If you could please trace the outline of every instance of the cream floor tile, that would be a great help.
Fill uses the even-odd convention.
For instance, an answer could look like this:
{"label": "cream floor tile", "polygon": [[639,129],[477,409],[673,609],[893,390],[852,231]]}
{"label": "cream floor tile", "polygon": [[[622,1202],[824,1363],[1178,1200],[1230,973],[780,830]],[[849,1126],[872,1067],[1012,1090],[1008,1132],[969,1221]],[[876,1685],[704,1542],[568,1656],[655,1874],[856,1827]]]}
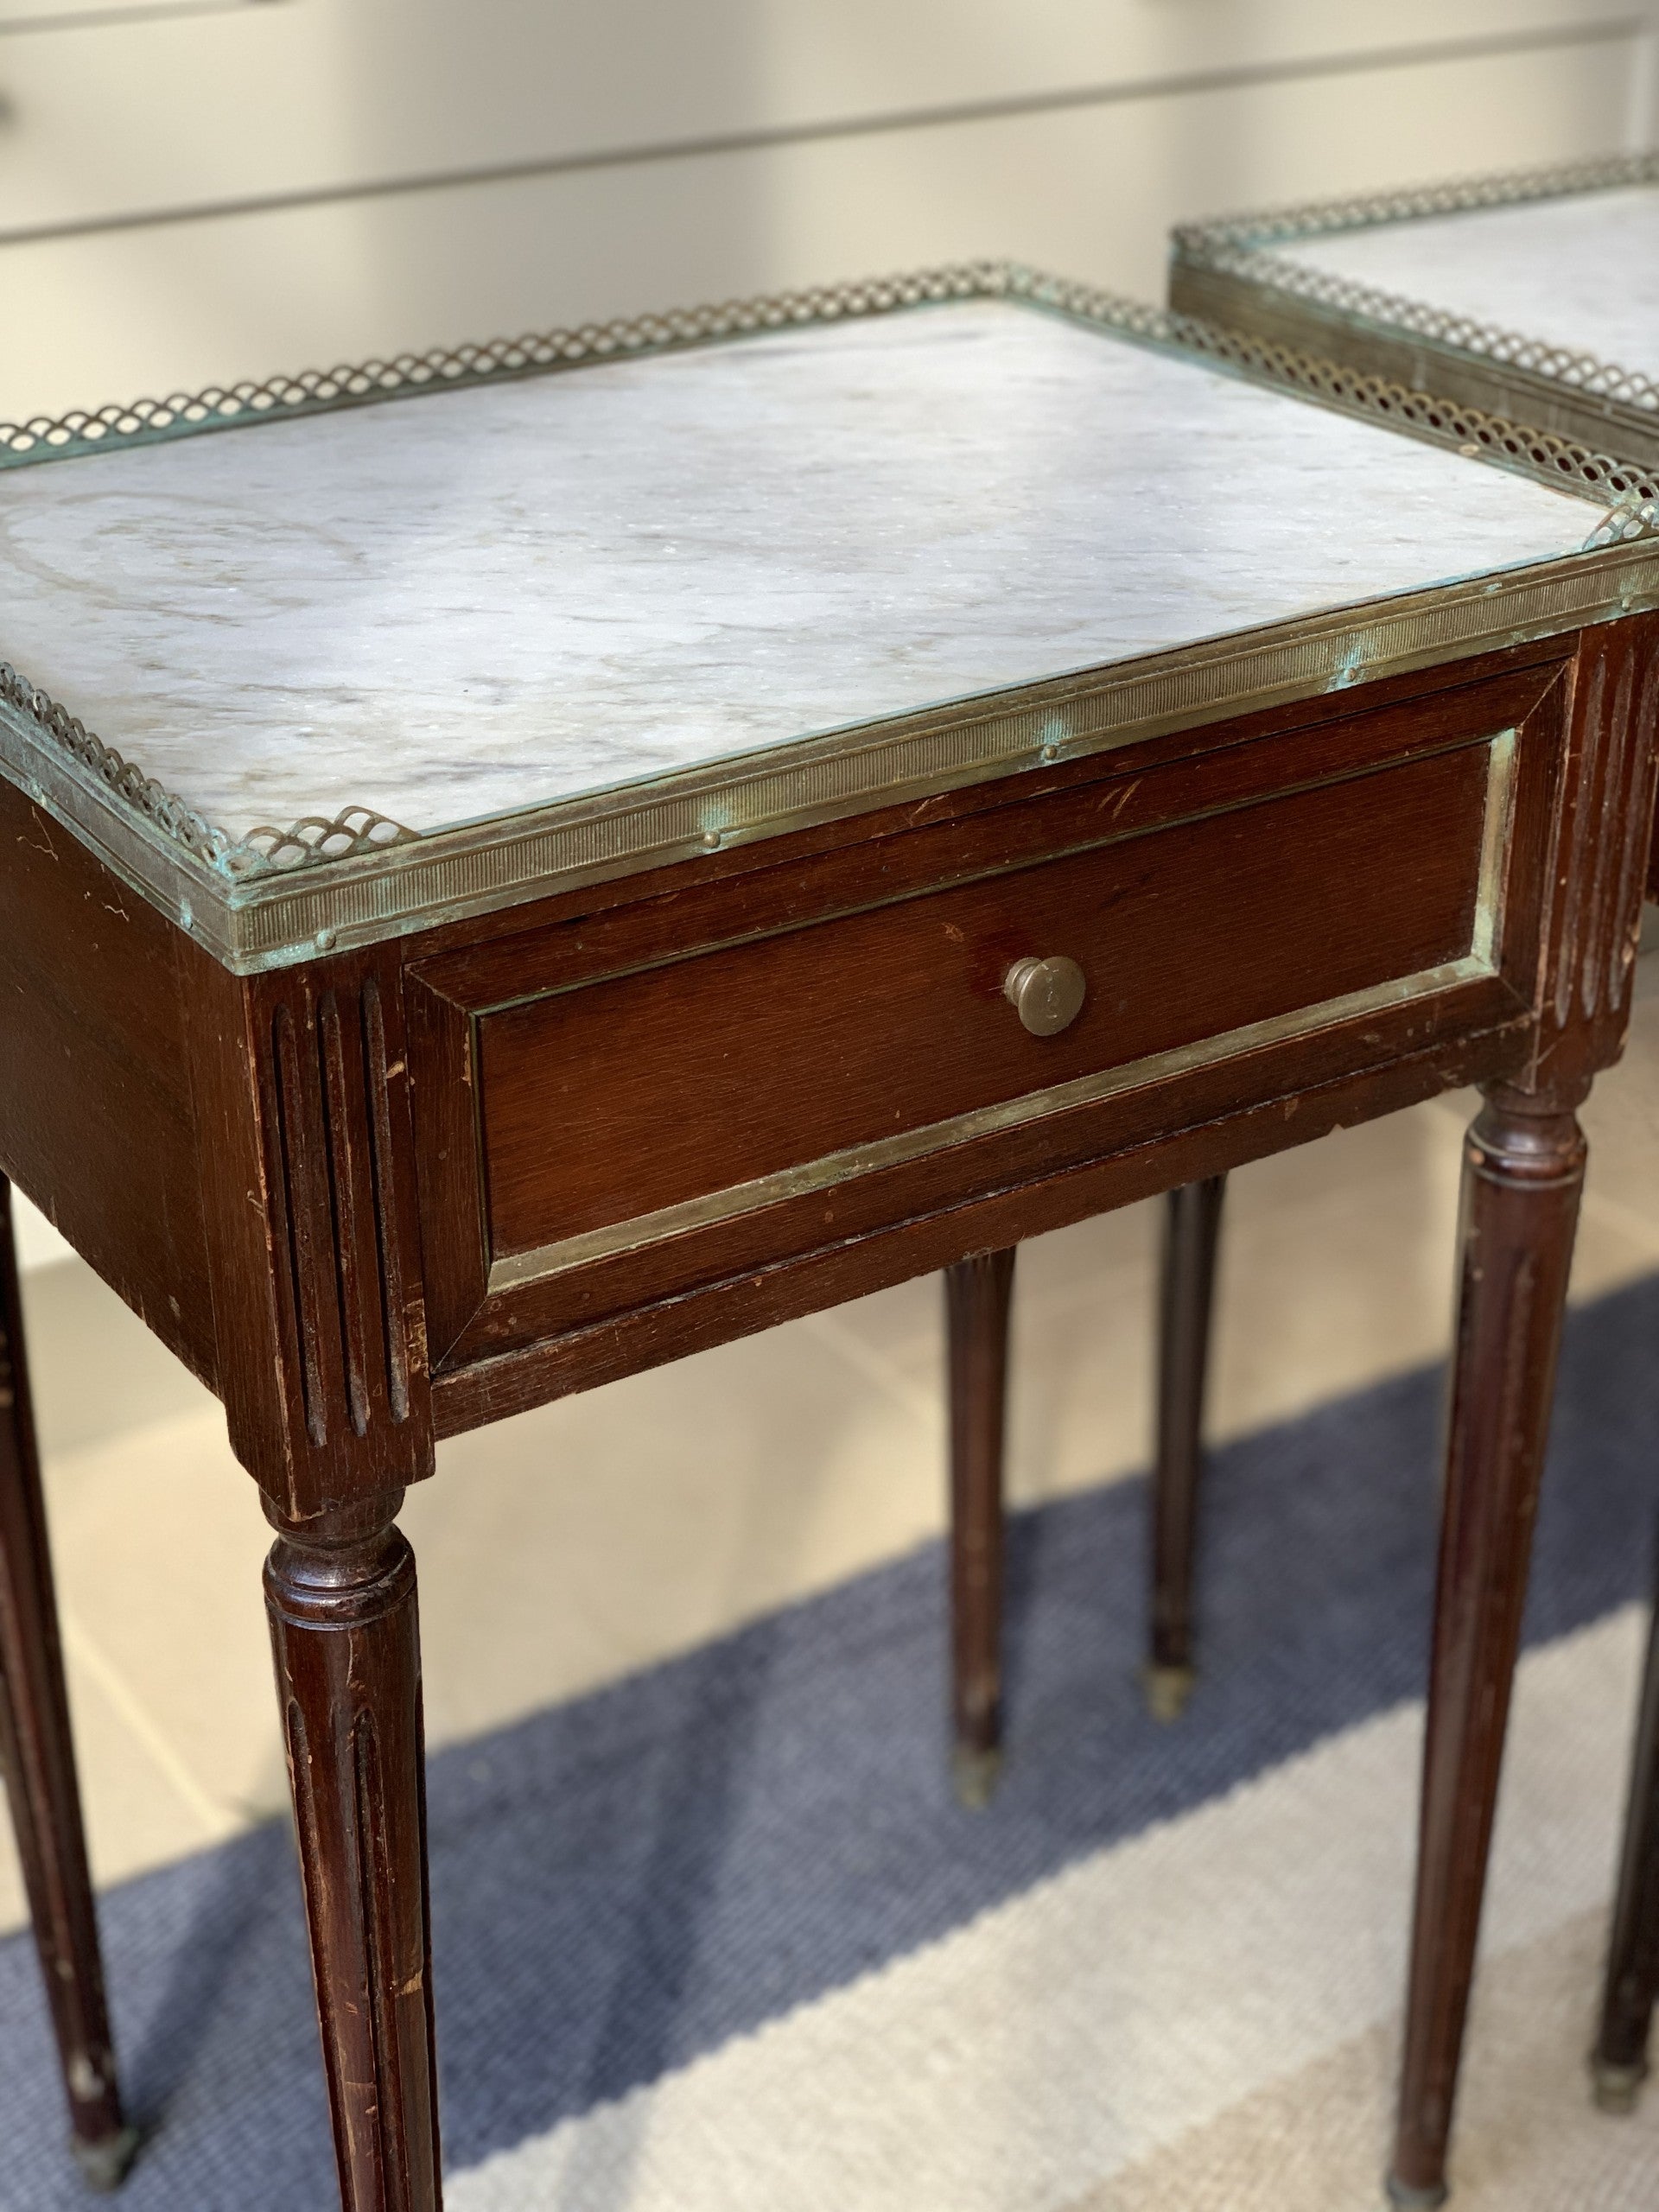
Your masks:
{"label": "cream floor tile", "polygon": [[[280,1802],[280,1774],[257,1568],[266,1536],[252,1484],[231,1459],[218,1403],[79,1261],[30,1269],[24,1282],[35,1397],[92,1859],[99,1883],[115,1882],[232,1832],[255,1810]],[[22,1910],[10,1823],[0,1838],[0,1926]],[[229,1634],[218,1633],[216,1611],[230,1622]]]}
{"label": "cream floor tile", "polygon": [[[1445,1190],[1455,1192],[1459,1139],[1457,1130],[1419,1108],[1249,1166],[1230,1179],[1224,1251],[1247,1248],[1262,1224],[1282,1225],[1287,1243],[1301,1250],[1310,1294],[1320,1287],[1319,1270],[1330,1263],[1350,1270],[1361,1283],[1378,1256],[1356,1240],[1361,1223],[1375,1219],[1376,1237],[1414,1251],[1442,1239],[1433,1260],[1449,1281],[1452,1250],[1444,1237]],[[1069,1307],[1093,1307],[1106,1280],[1116,1277],[1148,1302],[1154,1294],[1162,1201],[1139,1205],[1037,1240],[1021,1248],[1017,1275],[1015,1327],[1047,1321]],[[862,1332],[874,1357],[912,1380],[932,1379],[941,1357],[938,1288],[932,1281],[906,1286],[838,1310],[836,1323]],[[1323,1211],[1334,1206],[1341,1211],[1341,1231],[1322,1238],[1317,1224]],[[1027,1349],[1041,1347],[1041,1327],[1028,1334]],[[1376,1305],[1386,1306],[1387,1293],[1379,1286]]]}
{"label": "cream floor tile", "polygon": [[[1445,1356],[1450,1324],[1463,1135],[1481,1102],[1468,1092],[1249,1165],[1230,1179],[1219,1274],[1209,1427],[1217,1441],[1295,1415],[1324,1400]],[[1009,1495],[1028,1503],[1143,1468],[1150,1446],[1159,1202],[1083,1224],[1024,1247],[1018,1263],[1009,1420]],[[1659,1264],[1659,1106],[1646,1107],[1647,1090],[1659,1102],[1659,994],[1649,993],[1630,1061],[1605,1077],[1588,1118],[1593,1163],[1573,1265],[1573,1299],[1598,1297]],[[931,1281],[879,1294],[824,1318],[842,1338],[856,1337],[868,1372],[916,1397],[939,1388],[943,1347],[939,1290]],[[1646,1211],[1626,1199],[1638,1185],[1652,1202]]]}
{"label": "cream floor tile", "polygon": [[810,1323],[795,1324],[562,1403],[450,1443],[438,1478],[410,1494],[403,1520],[420,1557],[429,1709],[438,1737],[468,1733],[678,1650],[906,1549],[942,1524],[944,1444],[938,1402],[914,1403],[880,1389]]}
{"label": "cream floor tile", "polygon": [[[1153,1263],[1161,1214],[1158,1205],[1141,1203],[1037,1238],[1022,1247],[1017,1269],[1016,1317],[1020,1309],[1092,1292],[1103,1277],[1120,1272],[1137,1281],[1148,1274]],[[927,1275],[842,1306],[818,1319],[839,1338],[857,1338],[873,1374],[882,1373],[900,1388],[937,1389],[943,1357],[943,1296],[938,1275]]]}
{"label": "cream floor tile", "polygon": [[155,1731],[226,1833],[286,1805],[286,1789],[259,1573],[270,1539],[254,1485],[230,1453],[222,1415],[212,1402],[203,1410],[141,1427],[46,1461],[46,1478],[60,1603],[67,1627],[124,1688],[132,1714]]}
{"label": "cream floor tile", "polygon": [[35,1409],[43,1453],[48,1461],[138,1429],[193,1414],[218,1416],[217,1401],[83,1262],[74,1260],[29,1272],[23,1290]]}
{"label": "cream floor tile", "polygon": [[[1296,1414],[1323,1400],[1444,1356],[1450,1322],[1462,1135],[1471,1114],[1457,1108],[1421,1108],[1244,1168],[1230,1179],[1218,1287],[1209,1430],[1217,1440]],[[1016,1275],[1008,1446],[1009,1496],[1027,1503],[1144,1468],[1149,1449],[1160,1205],[1137,1206],[1023,1247]],[[885,1293],[825,1318],[839,1337],[856,1339],[867,1371],[918,1400],[941,1389],[943,1344],[939,1289],[932,1281]],[[1573,1294],[1595,1296],[1659,1264],[1659,1243],[1645,1224],[1592,1198],[1580,1236]]]}
{"label": "cream floor tile", "polygon": [[[1600,1076],[1580,1115],[1589,1141],[1590,1153],[1586,1195],[1586,1217],[1619,1224],[1637,1240],[1653,1240],[1659,1250],[1659,907],[1649,906],[1646,918],[1652,944],[1637,964],[1633,1019],[1624,1058]],[[1467,1123],[1481,1103],[1473,1092],[1451,1094],[1423,1109]],[[1575,1273],[1575,1295],[1593,1294],[1594,1263],[1580,1253]]]}
{"label": "cream floor tile", "polygon": [[[1233,1180],[1218,1278],[1211,1431],[1222,1439],[1295,1415],[1315,1403],[1446,1355],[1452,1310],[1457,1214],[1464,1134],[1480,1102],[1473,1097],[1433,1103],[1370,1128],[1340,1133],[1308,1149],[1337,1173],[1303,1197],[1294,1188],[1297,1154],[1247,1168]],[[1588,1192],[1575,1249],[1572,1295],[1576,1301],[1605,1294],[1659,1265],[1659,1237],[1646,1224],[1602,1201],[1600,1184]],[[1391,1128],[1401,1152],[1380,1156],[1376,1140]]]}
{"label": "cream floor tile", "polygon": [[[118,1680],[112,1680],[99,1653],[88,1653],[71,1623],[66,1628],[66,1663],[93,1879],[102,1887],[199,1850],[227,1832],[212,1807],[203,1802],[163,1736],[143,1721],[135,1727],[133,1712]],[[0,1935],[26,1924],[29,1916],[9,1819],[0,1840]]]}
{"label": "cream floor tile", "polygon": [[1620,1215],[1631,1225],[1659,1238],[1659,954],[1649,954],[1638,963],[1636,1012],[1624,1058],[1599,1077],[1582,1115],[1592,1149],[1586,1192],[1592,1204]]}
{"label": "cream floor tile", "polygon": [[73,1249],[52,1224],[18,1192],[13,1192],[14,1222],[20,1268],[26,1270],[67,1260],[73,1256]]}
{"label": "cream floor tile", "polygon": [[[1209,1427],[1217,1440],[1262,1425],[1442,1353],[1447,1328],[1459,1140],[1456,1129],[1411,1112],[1242,1169],[1230,1182],[1218,1278]],[[1141,1249],[1109,1274],[1080,1270],[1058,1279],[1029,1269],[1020,1286],[1010,1423],[1010,1488],[1015,1497],[1036,1500],[1144,1467],[1150,1449],[1157,1256],[1162,1203],[1144,1214]]]}
{"label": "cream floor tile", "polygon": [[[548,1408],[444,1446],[437,1478],[411,1491],[401,1518],[420,1561],[428,1720],[434,1745],[487,1729],[663,1657],[907,1548],[942,1523],[943,1442],[937,1406],[925,1413],[880,1393],[804,1323]],[[218,1408],[207,1407],[48,1458],[48,1502],[64,1618],[168,1751],[208,1820],[223,1831],[283,1810],[287,1797],[258,1573],[270,1538],[252,1484],[231,1458]]]}
{"label": "cream floor tile", "polygon": [[[1019,1254],[1012,1319],[1007,1470],[1009,1498],[1018,1504],[1127,1473],[1146,1464],[1155,1255],[1160,1215],[1152,1207],[1139,1205],[1029,1243]],[[944,1450],[941,1419],[944,1385],[944,1300],[938,1278],[928,1277],[842,1307],[810,1325],[876,1388],[915,1408]],[[942,1471],[934,1489],[943,1510]]]}

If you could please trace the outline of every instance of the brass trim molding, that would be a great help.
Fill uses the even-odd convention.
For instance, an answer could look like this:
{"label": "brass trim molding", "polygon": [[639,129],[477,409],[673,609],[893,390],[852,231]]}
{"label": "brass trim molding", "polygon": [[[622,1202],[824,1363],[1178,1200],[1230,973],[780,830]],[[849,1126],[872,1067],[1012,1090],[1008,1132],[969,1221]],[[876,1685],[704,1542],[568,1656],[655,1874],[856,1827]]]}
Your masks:
{"label": "brass trim molding", "polygon": [[448,390],[515,380],[607,361],[696,347],[797,327],[883,315],[914,306],[980,297],[997,289],[1005,264],[976,262],[540,333],[396,356],[183,394],[0,424],[0,468],[72,458]]}
{"label": "brass trim molding", "polygon": [[1580,403],[1568,419],[1580,434],[1604,440],[1611,421],[1644,443],[1620,450],[1641,453],[1659,430],[1659,377],[1565,346],[1309,266],[1275,249],[1339,232],[1659,183],[1659,149],[1640,154],[1453,181],[1412,189],[1307,203],[1178,226],[1171,235],[1174,288],[1189,272],[1236,280],[1318,310],[1322,321],[1307,325],[1306,341],[1318,344],[1325,317],[1373,334],[1379,343],[1371,363],[1382,374],[1397,368],[1402,357],[1379,342],[1402,334],[1450,354],[1474,357],[1508,374],[1497,386],[1517,409],[1536,409],[1540,387],[1559,387],[1563,397]]}
{"label": "brass trim molding", "polygon": [[1457,960],[1236,1028],[1220,1034],[822,1156],[817,1160],[492,1262],[486,1283],[491,1297],[527,1287],[589,1264],[721,1223],[1052,1114],[1139,1089],[1201,1065],[1211,1065],[1499,973],[1508,826],[1514,797],[1517,732],[1512,725],[1487,738],[1487,785],[1476,883],[1476,903],[1470,950]]}
{"label": "brass trim molding", "polygon": [[582,1267],[826,1189],[1060,1112],[1101,1101],[1316,1031],[1489,977],[1495,972],[1491,963],[1472,953],[1463,959],[1037,1091],[821,1157],[814,1161],[496,1261],[488,1270],[487,1291],[492,1297],[531,1287]]}
{"label": "brass trim molding", "polygon": [[1583,193],[1624,188],[1659,181],[1659,148],[1641,152],[1436,181],[1421,186],[1289,204],[1279,207],[1211,219],[1177,227],[1173,236],[1183,245],[1219,244],[1254,246],[1410,219],[1488,209]]}
{"label": "brass trim molding", "polygon": [[1090,755],[1245,711],[1345,690],[1363,680],[1461,658],[1659,607],[1659,543],[1645,538],[1472,583],[1379,601],[1040,684],[945,713],[931,713],[790,746],[302,870],[235,880],[111,801],[101,778],[73,754],[30,741],[29,728],[0,697],[0,753],[25,753],[23,787],[237,973],[257,972],[519,902],[551,890],[610,880],[836,817]]}
{"label": "brass trim molding", "polygon": [[1659,606],[1659,469],[1647,471],[1559,435],[1253,334],[1163,311],[1010,264],[986,262],[487,346],[241,389],[235,410],[214,410],[214,395],[30,427],[26,447],[0,426],[0,466],[26,466],[506,378],[550,372],[736,337],[970,298],[1006,298],[1466,453],[1592,501],[1598,512],[1582,552],[1466,584],[1438,587],[808,739],[451,831],[417,836],[366,805],[233,838],[150,779],[16,671],[0,664],[0,768],[234,971],[255,972],[874,808],[1134,742],[1140,738]]}

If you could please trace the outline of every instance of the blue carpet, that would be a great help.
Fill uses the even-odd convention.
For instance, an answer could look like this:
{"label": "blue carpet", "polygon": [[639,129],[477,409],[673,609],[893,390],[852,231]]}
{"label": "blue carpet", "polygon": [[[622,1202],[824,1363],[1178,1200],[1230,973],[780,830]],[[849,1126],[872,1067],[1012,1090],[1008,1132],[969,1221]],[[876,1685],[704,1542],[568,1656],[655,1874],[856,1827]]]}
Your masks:
{"label": "blue carpet", "polygon": [[[465,2168],[943,1934],[1083,1855],[1188,1808],[1421,1690],[1433,1546],[1440,1376],[1423,1370],[1231,1446],[1214,1459],[1205,1529],[1203,1682],[1183,1725],[1164,1730],[1146,1719],[1134,1680],[1144,1624],[1144,1484],[1126,1482],[1020,1516],[1010,1547],[1011,1764],[993,1809],[967,1817],[950,1803],[944,1777],[942,1565],[933,1545],[669,1664],[433,1758],[430,1785],[435,1936],[447,2165]],[[102,1913],[118,2047],[131,2104],[153,2138],[121,2201],[132,2212],[296,2212],[334,2201],[297,1884],[286,1833],[271,1827],[111,1892]],[[1659,1278],[1576,1312],[1570,1326],[1527,1627],[1529,1642],[1554,1639],[1646,1592],[1659,1454]],[[61,2108],[29,1942],[0,1942],[0,2205],[13,2212],[85,2206],[63,2152]]]}

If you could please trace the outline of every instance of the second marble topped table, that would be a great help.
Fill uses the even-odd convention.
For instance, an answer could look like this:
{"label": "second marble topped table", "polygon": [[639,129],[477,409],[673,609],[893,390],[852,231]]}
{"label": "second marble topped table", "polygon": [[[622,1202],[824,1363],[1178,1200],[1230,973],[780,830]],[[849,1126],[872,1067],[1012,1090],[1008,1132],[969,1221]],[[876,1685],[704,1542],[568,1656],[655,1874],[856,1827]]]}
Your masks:
{"label": "second marble topped table", "polygon": [[1323,353],[1446,397],[1470,402],[1649,466],[1659,463],[1659,154],[1649,154],[1500,174],[1183,226],[1174,235],[1169,297],[1178,309]]}
{"label": "second marble topped table", "polygon": [[[1316,346],[1363,371],[1549,426],[1571,438],[1609,448],[1648,468],[1659,462],[1659,152],[1491,176],[1195,226],[1178,232],[1171,267],[1171,301],[1263,340]],[[1592,2061],[1599,2097],[1611,2108],[1627,2109],[1644,2076],[1659,1980],[1659,1605],[1656,1608],[1599,2032]],[[1172,1554],[1184,1567],[1192,1552],[1191,1479],[1169,1510],[1179,1530]],[[1649,862],[1649,896],[1659,898],[1659,815]],[[1182,1411],[1191,1431],[1200,1384],[1191,1380]],[[1181,1614],[1190,1574],[1181,1575],[1167,1608]]]}
{"label": "second marble topped table", "polygon": [[[393,1516],[445,1434],[1028,1236],[1473,1080],[1489,1096],[1472,1141],[1397,2183],[1406,2202],[1439,2190],[1583,1152],[1573,1110],[1624,1035],[1651,790],[1659,553],[1641,480],[1570,442],[1503,429],[1513,473],[1470,467],[1434,408],[1381,408],[1338,370],[1279,359],[1049,279],[995,265],[0,432],[0,1165],[226,1402],[232,1440],[279,1532],[266,1575],[344,2198],[353,2212],[426,2212],[439,2202],[413,1562]],[[0,1545],[22,1636],[0,1655],[19,1731],[58,1779],[20,1800],[64,1913],[40,1918],[82,2144],[119,2127],[75,1857],[37,1514]]]}

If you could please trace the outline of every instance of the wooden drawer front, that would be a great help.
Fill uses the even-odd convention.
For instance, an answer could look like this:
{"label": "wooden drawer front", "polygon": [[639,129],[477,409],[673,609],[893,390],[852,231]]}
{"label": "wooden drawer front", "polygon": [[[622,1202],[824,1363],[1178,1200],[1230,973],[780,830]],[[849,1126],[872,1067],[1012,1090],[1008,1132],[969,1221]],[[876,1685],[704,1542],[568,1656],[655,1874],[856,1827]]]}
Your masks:
{"label": "wooden drawer front", "polygon": [[[1428,753],[1391,766],[637,972],[612,975],[478,1016],[476,1046],[487,1242],[495,1267],[529,1279],[775,1202],[919,1151],[1074,1103],[1078,1087],[1212,1039],[1414,977],[1432,989],[1439,971],[1476,953],[1483,846],[1494,761],[1507,758],[1508,739]],[[1020,957],[1064,954],[1082,964],[1089,988],[1081,1014],[1058,1036],[1030,1035],[1002,992],[1006,972]]]}

